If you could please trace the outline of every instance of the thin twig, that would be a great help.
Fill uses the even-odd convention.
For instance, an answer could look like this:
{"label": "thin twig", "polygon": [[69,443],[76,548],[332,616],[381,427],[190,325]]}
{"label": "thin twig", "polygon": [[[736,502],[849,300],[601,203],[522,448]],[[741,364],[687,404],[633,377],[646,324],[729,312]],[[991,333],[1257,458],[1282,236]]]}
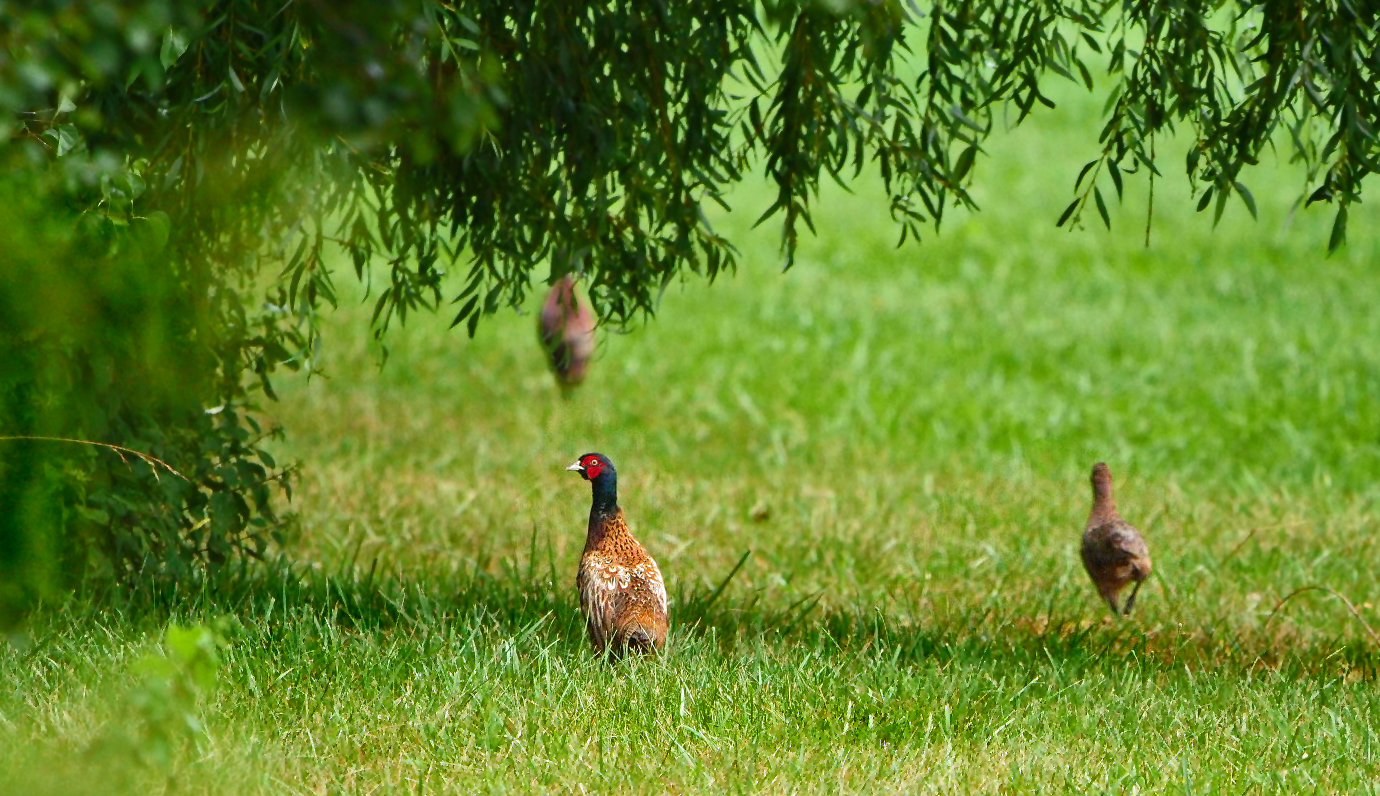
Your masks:
{"label": "thin twig", "polygon": [[119,454],[127,453],[133,455],[150,464],[156,479],[158,478],[156,465],[160,465],[168,471],[185,481],[192,483],[190,479],[162,460],[149,454],[114,444],[80,439],[31,435],[22,436],[0,436],[0,441],[18,441],[25,440],[67,442],[104,447],[115,451]]}
{"label": "thin twig", "polygon": [[1294,527],[1300,526],[1308,524],[1308,521],[1301,520],[1299,521],[1283,522],[1255,527],[1222,558],[1218,565],[1224,564],[1239,552],[1244,546],[1258,531]]}
{"label": "thin twig", "polygon": [[1263,629],[1267,629],[1276,614],[1285,604],[1296,596],[1309,591],[1318,590],[1327,592],[1335,596],[1342,601],[1356,619],[1376,643],[1380,645],[1380,636],[1364,619],[1348,598],[1333,588],[1322,585],[1310,585],[1296,589],[1281,600],[1270,613],[1265,622]]}
{"label": "thin twig", "polygon": [[1250,529],[1248,534],[1229,551],[1220,561],[1219,565],[1224,564],[1239,552],[1242,547],[1259,531],[1263,529],[1263,525]]}

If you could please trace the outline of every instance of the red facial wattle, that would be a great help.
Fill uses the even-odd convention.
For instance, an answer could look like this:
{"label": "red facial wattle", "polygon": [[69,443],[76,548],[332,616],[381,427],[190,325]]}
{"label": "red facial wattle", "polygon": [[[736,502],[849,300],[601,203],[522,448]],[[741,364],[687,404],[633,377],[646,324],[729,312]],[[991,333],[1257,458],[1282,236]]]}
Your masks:
{"label": "red facial wattle", "polygon": [[589,457],[583,462],[584,474],[588,479],[592,480],[598,477],[604,468],[603,462],[596,457]]}

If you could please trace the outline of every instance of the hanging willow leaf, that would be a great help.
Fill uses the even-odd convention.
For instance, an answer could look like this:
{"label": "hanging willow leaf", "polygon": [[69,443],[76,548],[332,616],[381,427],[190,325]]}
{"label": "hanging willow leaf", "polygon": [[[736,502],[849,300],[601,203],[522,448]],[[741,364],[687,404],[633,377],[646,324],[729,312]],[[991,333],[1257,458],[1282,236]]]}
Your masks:
{"label": "hanging willow leaf", "polygon": [[1332,227],[1328,243],[1328,249],[1329,253],[1334,251],[1341,247],[1345,242],[1348,211],[1348,204],[1342,204],[1338,209]]}
{"label": "hanging willow leaf", "polygon": [[1242,182],[1234,182],[1233,184],[1236,191],[1240,194],[1241,198],[1252,218],[1258,218],[1255,200],[1248,188]]}
{"label": "hanging willow leaf", "polygon": [[1110,230],[1110,220],[1107,208],[1099,188],[1094,187],[1094,196],[1097,209],[1107,229]]}
{"label": "hanging willow leaf", "polygon": [[1081,203],[1081,200],[1075,200],[1070,203],[1060,215],[1056,223],[1056,227],[1062,227],[1072,216]]}

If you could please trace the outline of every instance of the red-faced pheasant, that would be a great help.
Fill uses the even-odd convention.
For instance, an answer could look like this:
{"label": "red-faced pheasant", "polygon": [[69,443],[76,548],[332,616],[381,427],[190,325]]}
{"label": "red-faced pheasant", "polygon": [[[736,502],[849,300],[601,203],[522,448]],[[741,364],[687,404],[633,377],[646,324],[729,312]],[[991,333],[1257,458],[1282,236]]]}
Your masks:
{"label": "red-faced pheasant", "polygon": [[616,472],[611,462],[602,454],[586,453],[567,469],[579,472],[592,486],[592,500],[585,547],[581,560],[577,580],[582,611],[586,619],[589,638],[596,654],[617,658],[629,651],[647,653],[660,651],[665,645],[668,627],[666,591],[657,565],[630,533],[621,508],[617,504]]}
{"label": "red-faced pheasant", "polygon": [[[1084,565],[1099,593],[1116,615],[1130,613],[1141,584],[1151,573],[1152,565],[1147,546],[1139,532],[1120,517],[1113,500],[1111,475],[1106,463],[1099,462],[1094,466],[1091,476],[1094,500],[1082,540],[1081,554]],[[1134,585],[1123,609],[1118,608],[1118,595],[1125,586],[1133,581]]]}
{"label": "red-faced pheasant", "polygon": [[595,331],[596,319],[591,308],[580,300],[574,289],[574,279],[568,274],[559,278],[551,287],[544,301],[539,318],[539,334],[541,343],[564,395],[585,379],[588,363],[596,348]]}

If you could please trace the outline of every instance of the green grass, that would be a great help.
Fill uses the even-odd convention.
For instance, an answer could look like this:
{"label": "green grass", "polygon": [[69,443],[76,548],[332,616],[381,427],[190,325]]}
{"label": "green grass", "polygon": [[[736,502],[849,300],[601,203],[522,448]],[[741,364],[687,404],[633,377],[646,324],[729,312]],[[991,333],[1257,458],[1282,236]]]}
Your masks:
{"label": "green grass", "polygon": [[[1374,517],[1380,471],[1380,238],[1373,209],[1354,207],[1348,249],[1326,258],[1328,208],[1289,213],[1299,177],[1283,169],[1248,175],[1262,219],[1231,206],[1215,233],[1170,167],[1158,185],[1151,248],[1143,248],[1145,184],[1132,182],[1111,232],[1053,229],[1077,169],[1094,147],[1093,104],[1082,100],[995,143],[979,174],[980,215],[949,217],[941,234],[900,251],[874,182],[824,193],[796,268],[782,276],[774,229],[749,230],[770,193],[745,185],[718,226],[742,247],[740,272],[711,286],[693,280],[671,287],[656,320],[628,335],[606,334],[588,384],[562,402],[538,354],[531,312],[489,319],[473,341],[445,329],[446,317],[416,317],[390,337],[386,367],[367,341],[368,306],[352,299],[328,318],[323,378],[282,383],[283,402],[267,409],[289,432],[280,454],[305,463],[294,506],[303,521],[281,564],[206,583],[77,598],[39,613],[18,646],[0,652],[0,736],[12,752],[0,764],[0,792],[427,793],[1028,793],[1377,792],[1380,753]],[[620,468],[621,504],[666,576],[672,598],[672,653],[610,669],[587,656],[572,588],[590,494],[564,466],[588,449],[607,453]],[[1131,622],[1113,623],[1087,581],[1075,552],[1089,501],[1088,470],[1100,458],[1113,467],[1121,511],[1144,531],[1157,564]],[[166,694],[142,668],[169,621],[208,622],[225,622],[218,687],[199,698]],[[159,736],[184,709],[201,719],[206,734]],[[712,593],[751,551],[716,600]]]}

